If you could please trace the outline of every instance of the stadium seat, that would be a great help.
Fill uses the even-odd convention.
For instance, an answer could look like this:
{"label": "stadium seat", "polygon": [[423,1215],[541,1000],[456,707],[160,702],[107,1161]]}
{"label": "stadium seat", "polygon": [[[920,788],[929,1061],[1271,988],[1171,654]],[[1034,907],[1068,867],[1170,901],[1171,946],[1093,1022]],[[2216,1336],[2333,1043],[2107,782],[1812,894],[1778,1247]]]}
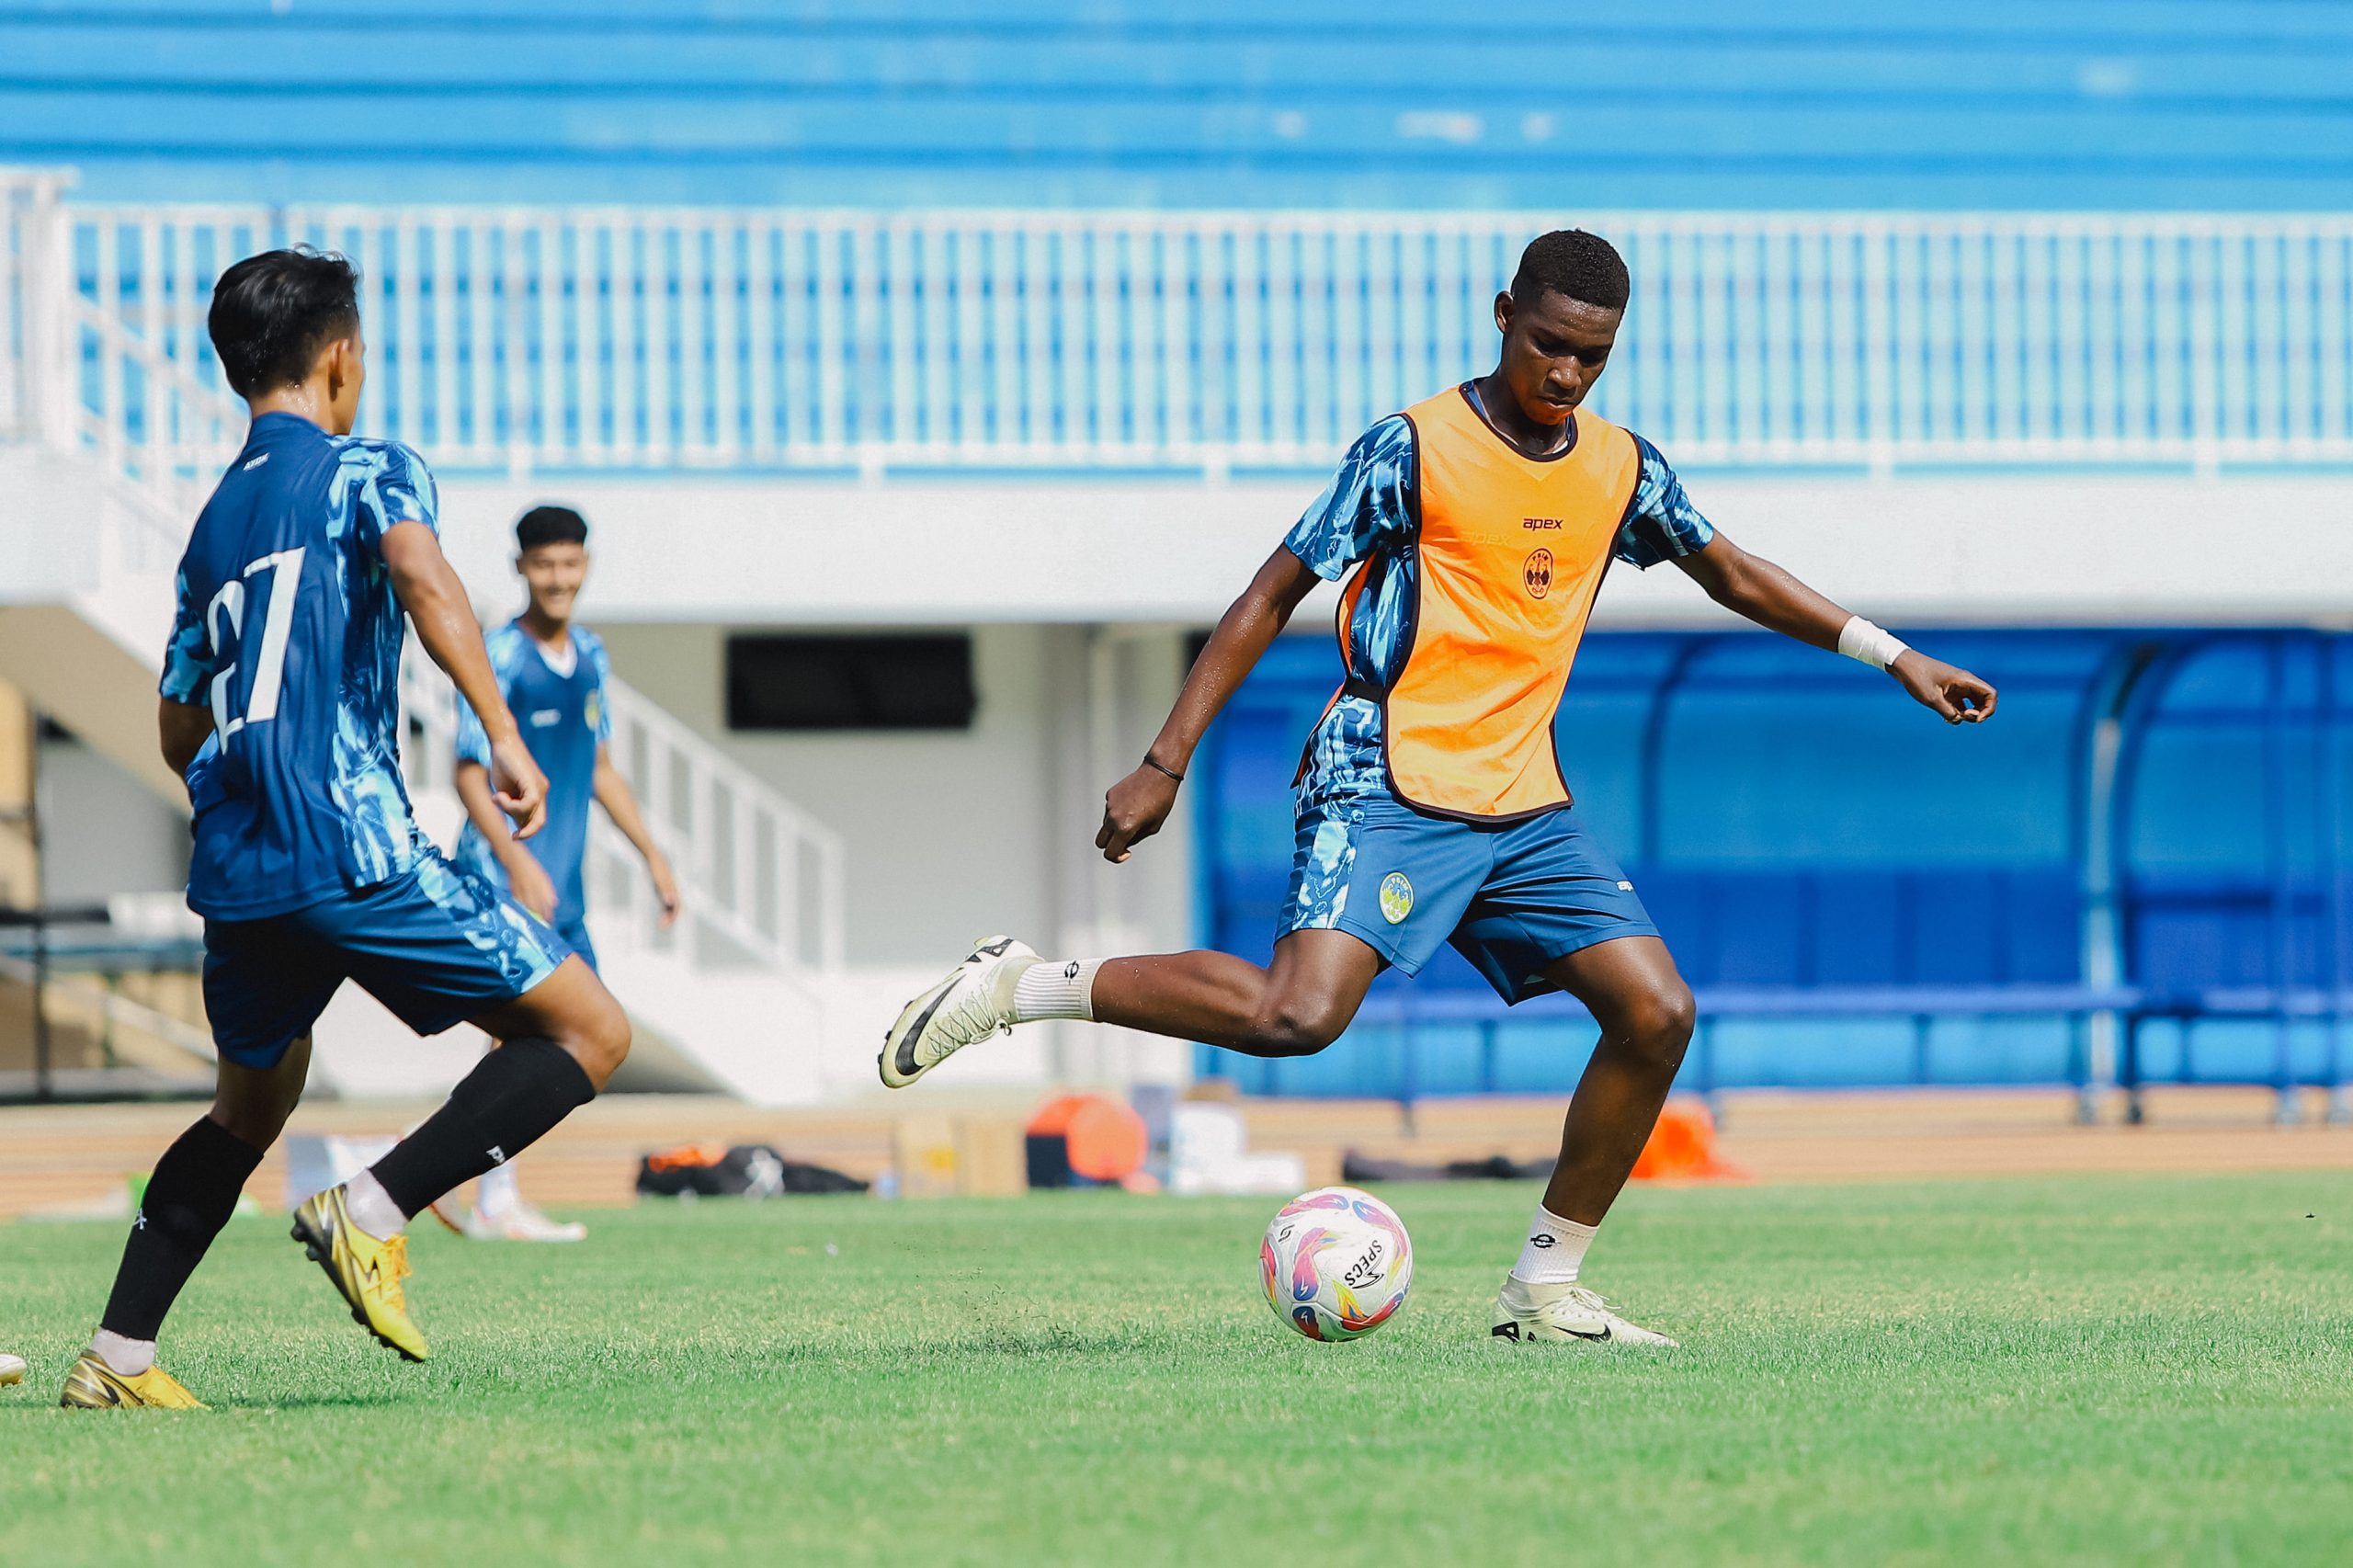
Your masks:
{"label": "stadium seat", "polygon": [[[148,6],[71,0],[0,19],[0,160],[72,163],[94,197],[318,200],[391,189],[410,199],[911,205],[1456,206],[1554,208],[2343,208],[2348,169],[2331,108],[2353,55],[2353,18],[2336,7],[2269,8],[2258,34],[2223,0],[2102,10],[2096,28],[2067,10],[2007,0],[1967,10],[1814,0],[1768,9],[1689,0],[1644,7],[1638,28],[1595,6],[1436,11],[1400,4],[1292,6],[1275,26],[1258,7],[1049,3],[817,7],[779,1],[692,8],[509,0],[419,17],[385,51],[381,10],[349,4]],[[1560,81],[1578,82],[1574,112],[1562,107]]]}

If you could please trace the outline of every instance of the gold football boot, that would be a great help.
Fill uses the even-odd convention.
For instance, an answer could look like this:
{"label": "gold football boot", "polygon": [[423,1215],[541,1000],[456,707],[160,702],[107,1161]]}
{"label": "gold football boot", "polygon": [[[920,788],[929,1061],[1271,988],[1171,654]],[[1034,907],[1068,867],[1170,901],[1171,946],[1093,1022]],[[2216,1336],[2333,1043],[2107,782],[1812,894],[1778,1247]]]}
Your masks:
{"label": "gold football boot", "polygon": [[409,1273],[405,1234],[379,1239],[355,1224],[347,1212],[343,1187],[338,1186],[309,1198],[294,1211],[291,1236],[302,1244],[308,1256],[322,1267],[351,1308],[353,1317],[381,1343],[412,1361],[423,1361],[430,1354],[423,1335],[407,1312],[403,1280]]}
{"label": "gold football boot", "polygon": [[200,1409],[207,1408],[159,1365],[133,1376],[116,1372],[96,1356],[85,1351],[69,1372],[60,1402],[63,1407],[79,1409],[152,1408],[173,1409]]}

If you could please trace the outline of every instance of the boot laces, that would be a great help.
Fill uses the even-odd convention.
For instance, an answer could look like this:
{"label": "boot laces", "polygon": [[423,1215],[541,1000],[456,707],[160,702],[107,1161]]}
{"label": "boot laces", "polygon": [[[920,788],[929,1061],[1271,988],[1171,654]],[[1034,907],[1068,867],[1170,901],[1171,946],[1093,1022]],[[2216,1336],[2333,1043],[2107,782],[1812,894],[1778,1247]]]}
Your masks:
{"label": "boot laces", "polygon": [[994,986],[976,983],[967,996],[942,1013],[936,1015],[926,1030],[926,1043],[937,1045],[938,1059],[998,1032],[1009,1033],[1013,1023],[1004,1015],[994,995]]}
{"label": "boot laces", "polygon": [[404,1310],[404,1290],[401,1282],[412,1273],[406,1254],[407,1236],[404,1233],[386,1239],[382,1244],[382,1256],[379,1272],[380,1289],[385,1299],[394,1306]]}

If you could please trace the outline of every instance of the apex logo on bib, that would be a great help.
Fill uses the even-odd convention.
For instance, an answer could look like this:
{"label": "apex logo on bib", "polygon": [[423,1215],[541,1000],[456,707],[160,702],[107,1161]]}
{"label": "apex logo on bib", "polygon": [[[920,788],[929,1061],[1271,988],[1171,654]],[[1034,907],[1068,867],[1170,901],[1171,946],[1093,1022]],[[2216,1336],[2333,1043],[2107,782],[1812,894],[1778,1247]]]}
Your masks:
{"label": "apex logo on bib", "polygon": [[1383,879],[1379,889],[1379,905],[1383,918],[1391,925],[1402,924],[1410,915],[1414,904],[1415,893],[1409,879],[1403,872],[1392,872]]}

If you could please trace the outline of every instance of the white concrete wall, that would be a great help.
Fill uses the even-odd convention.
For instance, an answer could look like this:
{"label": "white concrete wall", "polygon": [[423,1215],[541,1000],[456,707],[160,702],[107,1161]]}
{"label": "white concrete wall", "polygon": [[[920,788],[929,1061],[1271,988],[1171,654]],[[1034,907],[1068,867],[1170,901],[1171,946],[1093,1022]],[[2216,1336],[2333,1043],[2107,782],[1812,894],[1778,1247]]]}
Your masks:
{"label": "white concrete wall", "polygon": [[185,889],[190,845],[187,811],[165,802],[143,782],[85,744],[73,739],[51,739],[41,746],[40,797],[44,853],[45,898],[52,904],[103,903],[112,893],[165,892]]}
{"label": "white concrete wall", "polygon": [[724,724],[723,625],[600,625],[618,675],[709,738],[822,822],[849,835],[848,945],[854,961],[885,963],[929,960],[992,930],[1046,933],[1056,920],[1049,830],[1052,804],[1044,787],[1052,716],[1048,699],[1050,644],[1069,634],[1034,626],[984,628],[975,638],[975,681],[981,701],[970,732],[821,734],[733,733]]}
{"label": "white concrete wall", "polygon": [[[566,498],[591,517],[601,576],[597,602],[607,620],[723,620],[822,625],[1214,620],[1315,494],[1319,479],[1251,482],[960,480],[822,481],[581,480],[531,483],[454,478],[445,487],[451,548],[471,580],[495,584],[505,573],[510,519],[536,500]],[[2004,625],[2336,621],[2345,617],[2344,585],[2353,581],[2353,479],[2341,475],[2002,474],[1956,477],[1686,474],[1695,503],[1732,536],[1881,620]],[[1702,625],[1717,613],[1673,572],[1613,574],[1597,615],[1602,625]]]}
{"label": "white concrete wall", "polygon": [[[1105,788],[1139,759],[1182,677],[1183,631],[995,624],[973,629],[978,709],[969,732],[738,734],[724,727],[724,625],[599,623],[618,674],[846,838],[847,955],[854,967],[927,975],[944,970],[979,936],[1006,931],[1055,956],[1082,957],[1186,947],[1193,937],[1193,860],[1188,812],[1123,867],[1108,866],[1092,846]],[[1184,1046],[1082,1028],[1028,1028],[988,1053],[994,1073],[1020,1071],[1093,1080],[1181,1078],[1187,1055]],[[594,619],[599,586],[593,580],[582,613]]]}

